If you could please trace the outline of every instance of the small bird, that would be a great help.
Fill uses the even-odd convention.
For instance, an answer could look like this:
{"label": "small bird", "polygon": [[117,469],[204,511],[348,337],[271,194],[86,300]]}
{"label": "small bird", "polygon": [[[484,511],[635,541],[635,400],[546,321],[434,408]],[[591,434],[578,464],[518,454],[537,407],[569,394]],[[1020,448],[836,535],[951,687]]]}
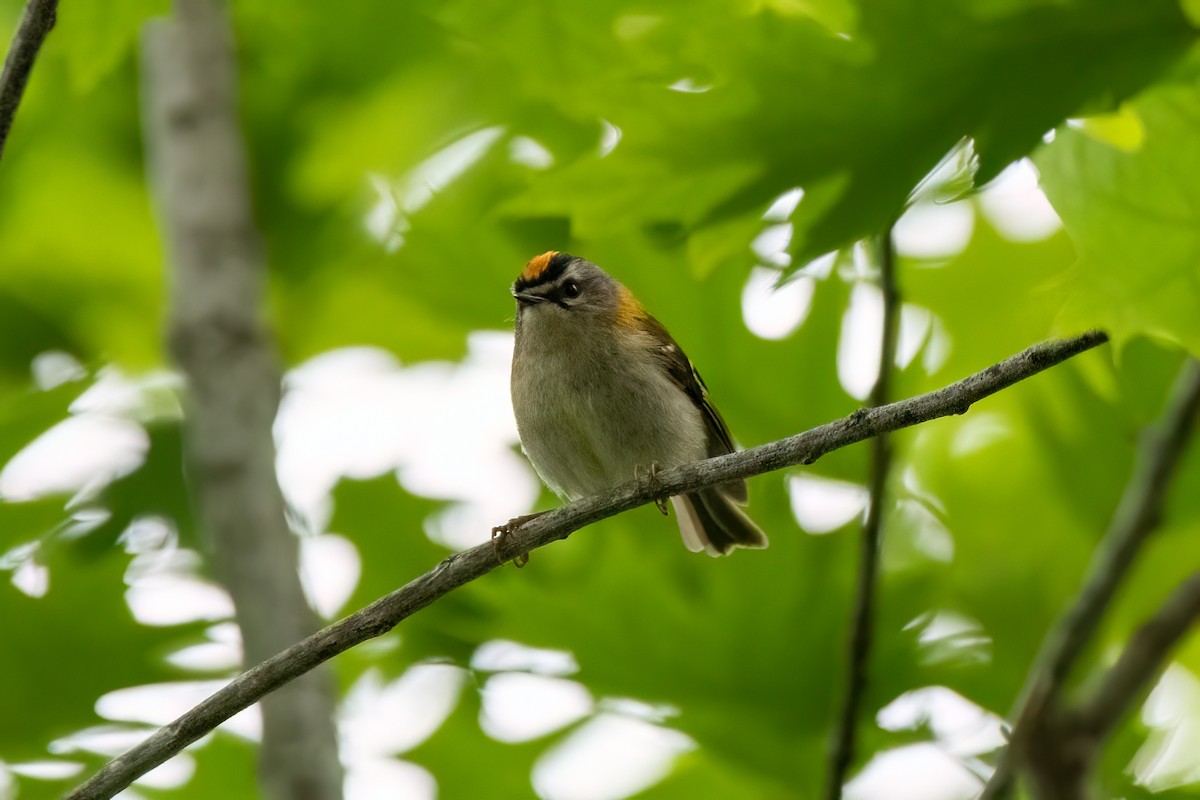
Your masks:
{"label": "small bird", "polygon": [[[559,496],[569,501],[606,491],[633,478],[654,478],[658,470],[733,452],[733,444],[725,423],[709,399],[706,386],[686,355],[660,322],[650,315],[628,289],[594,264],[567,253],[550,251],[532,259],[510,289],[517,305],[511,384],[512,401],[522,446],[538,475]],[[671,499],[687,549],[717,557],[737,547],[762,548],[769,544],[765,535],[740,507],[748,501],[745,481],[736,480]],[[520,517],[493,531],[498,555],[505,536],[531,517]]]}

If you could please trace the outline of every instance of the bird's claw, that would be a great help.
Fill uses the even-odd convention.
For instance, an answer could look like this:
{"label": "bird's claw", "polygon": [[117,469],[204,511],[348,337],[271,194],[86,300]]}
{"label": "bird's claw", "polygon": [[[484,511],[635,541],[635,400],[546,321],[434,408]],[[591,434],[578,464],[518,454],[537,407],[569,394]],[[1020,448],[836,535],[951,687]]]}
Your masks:
{"label": "bird's claw", "polygon": [[[655,490],[659,488],[659,483],[658,474],[660,470],[660,465],[656,462],[652,462],[648,467],[639,466],[635,468],[635,479],[648,489]],[[665,495],[654,499],[655,505],[664,516],[668,515],[667,503],[668,499]]]}
{"label": "bird's claw", "polygon": [[[512,519],[503,525],[491,528],[491,540],[495,556],[499,564],[503,565],[506,561],[503,554],[505,539],[527,522],[539,516],[545,512],[537,512],[532,514],[524,515]],[[523,567],[529,562],[529,552],[523,552],[515,556],[512,560],[517,569]]]}

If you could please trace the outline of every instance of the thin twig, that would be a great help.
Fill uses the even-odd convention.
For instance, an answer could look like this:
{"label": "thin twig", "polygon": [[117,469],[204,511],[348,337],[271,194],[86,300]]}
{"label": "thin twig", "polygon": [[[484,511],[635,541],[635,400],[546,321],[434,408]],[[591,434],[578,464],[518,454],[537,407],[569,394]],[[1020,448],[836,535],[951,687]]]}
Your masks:
{"label": "thin twig", "polygon": [[[870,648],[873,638],[878,568],[883,530],[887,478],[890,472],[892,454],[889,434],[882,434],[872,439],[869,487],[869,503],[860,540],[860,557],[848,648],[848,682],[842,708],[835,728],[825,795],[828,800],[841,800],[844,783],[855,754],[859,719],[868,681]],[[888,403],[896,348],[897,323],[900,301],[895,274],[895,252],[891,226],[879,240],[879,284],[882,295],[882,329],[877,377],[867,402],[872,407],[880,407]]]}
{"label": "thin twig", "polygon": [[1200,411],[1200,361],[1188,360],[1173,387],[1166,412],[1157,426],[1144,434],[1135,467],[1108,530],[1094,558],[1084,585],[1071,609],[1064,614],[1046,638],[1018,702],[1008,750],[1002,756],[993,775],[982,792],[980,800],[997,800],[1007,795],[1012,783],[1014,758],[1019,760],[1030,735],[1056,713],[1061,689],[1075,661],[1094,632],[1149,534],[1156,528],[1160,520],[1167,491]]}
{"label": "thin twig", "polygon": [[[946,416],[965,413],[976,402],[1107,341],[1106,333],[1094,331],[1072,338],[1041,343],[954,384],[929,393],[878,408],[861,409],[848,416],[782,440],[744,451],[661,471],[653,487],[634,480],[603,494],[580,500],[530,520],[505,540],[507,559],[563,539],[586,525],[655,500],[664,494],[673,496],[799,464],[810,464],[831,451],[885,433]],[[491,542],[449,556],[433,569],[363,609],[296,644],[237,677],[207,699],[109,763],[69,796],[70,800],[104,800],[234,715],[280,686],[349,648],[385,633],[433,601],[498,567]]]}
{"label": "thin twig", "polygon": [[41,46],[56,22],[58,0],[29,0],[20,23],[11,43],[0,78],[0,156],[2,156],[7,138]]}

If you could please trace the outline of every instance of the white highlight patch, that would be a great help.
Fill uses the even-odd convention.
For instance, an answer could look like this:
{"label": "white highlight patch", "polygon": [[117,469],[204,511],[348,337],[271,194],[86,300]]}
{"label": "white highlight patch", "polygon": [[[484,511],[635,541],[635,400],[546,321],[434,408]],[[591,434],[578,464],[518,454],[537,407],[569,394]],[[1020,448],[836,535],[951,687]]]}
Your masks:
{"label": "white highlight patch", "polygon": [[928,338],[930,334],[932,315],[930,311],[922,307],[910,304],[903,304],[900,310],[896,346],[896,365],[902,369],[908,367]]}
{"label": "white highlight patch", "polygon": [[79,415],[93,413],[144,421],[161,418],[182,418],[178,395],[183,387],[183,380],[178,374],[165,371],[156,371],[135,377],[128,376],[114,366],[106,366],[98,372],[95,382],[82,393],[70,406],[70,413]]}
{"label": "white highlight patch", "polygon": [[621,128],[612,123],[607,120],[601,119],[602,127],[603,125],[599,146],[599,157],[602,158],[607,156],[613,152],[621,140],[623,133]]}
{"label": "white highlight patch", "polygon": [[860,281],[853,287],[848,307],[843,316],[837,354],[837,368],[839,381],[845,391],[852,397],[860,401],[865,400],[873,387],[878,375],[881,342],[883,307],[882,293],[877,286]]}
{"label": "white highlight patch", "polygon": [[751,243],[751,249],[762,263],[779,267],[785,267],[791,264],[791,258],[787,251],[793,236],[793,224],[784,222],[767,226]]}
{"label": "white highlight patch", "polygon": [[[131,379],[112,366],[98,372],[97,380],[69,406],[70,416],[48,430],[17,453],[0,471],[0,499],[12,502],[32,499],[53,494],[93,494],[110,482],[135,470],[142,464],[149,446],[149,438],[138,422],[167,417],[177,417],[180,413],[176,392],[181,382],[176,375],[160,371]],[[76,362],[64,354],[42,354],[34,363],[35,376],[41,370],[39,381],[49,384],[75,374],[70,364]],[[42,357],[50,358],[50,367]]]}
{"label": "white highlight patch", "polygon": [[[124,688],[107,693],[97,700],[95,708],[98,715],[114,721],[143,723],[156,726],[165,725],[193,707],[224,686],[227,682],[223,680],[209,681],[191,681],[155,684]],[[256,704],[240,712],[221,724],[220,728],[250,741],[259,741],[261,734],[261,715]],[[145,736],[146,732],[140,730],[139,735]]]}
{"label": "white highlight patch", "polygon": [[167,661],[185,669],[201,671],[214,671],[239,667],[243,659],[243,652],[240,628],[233,622],[221,622],[211,626],[205,631],[209,641],[177,650],[167,656]]}
{"label": "white highlight patch", "polygon": [[520,672],[507,672],[490,676],[484,687],[480,725],[489,736],[500,741],[512,743],[528,741],[548,734],[586,717],[593,711],[592,697],[584,686],[575,681]]}
{"label": "white highlight patch", "polygon": [[352,595],[361,575],[361,561],[357,548],[350,540],[335,534],[326,534],[317,536],[301,537],[300,542],[300,577],[307,599],[320,616],[326,619],[335,617]]}
{"label": "white highlight patch", "polygon": [[419,745],[438,730],[458,703],[466,676],[460,668],[442,664],[419,664],[410,668],[398,679],[385,684],[378,669],[370,669],[361,676],[348,693],[340,709],[339,736],[342,760],[346,767],[346,800],[389,800],[400,797],[434,799],[437,795],[436,781],[424,768],[392,758]]}
{"label": "white highlight patch", "polygon": [[776,340],[786,338],[801,326],[810,312],[816,284],[815,279],[806,276],[794,278],[781,286],[777,286],[780,273],[774,269],[763,267],[753,267],[742,293],[742,308],[745,324],[751,332],[763,339]]}
{"label": "white highlight patch", "polygon": [[233,604],[227,592],[216,584],[183,572],[167,571],[163,573],[139,577],[126,592],[126,601],[138,622],[149,626],[171,626],[199,620],[209,620],[213,621],[231,619],[234,614]]}
{"label": "white highlight patch", "polygon": [[939,744],[951,755],[961,757],[974,756],[993,751],[1006,743],[1002,730],[1004,720],[944,686],[929,686],[902,694],[878,712],[877,721],[880,727],[888,731],[914,730],[924,725],[928,726]]}
{"label": "white highlight patch", "polygon": [[106,484],[135,470],[142,462],[149,447],[149,438],[141,426],[131,421],[98,414],[83,414],[70,417],[54,426],[17,453],[0,472],[0,497],[7,501],[24,501],[51,494],[72,494],[86,487]]}
{"label": "white highlight patch", "polygon": [[45,596],[49,588],[49,582],[50,578],[48,569],[31,558],[23,562],[13,571],[11,579],[13,586],[29,597],[38,598]]}
{"label": "white highlight patch", "polygon": [[970,240],[974,226],[974,208],[969,201],[958,201],[941,205],[930,202],[919,202],[910,207],[899,219],[893,229],[893,236],[897,252],[903,256],[922,259],[945,259],[958,255],[965,249]]}
{"label": "white highlight patch", "polygon": [[803,198],[805,193],[802,188],[796,187],[785,192],[775,199],[763,215],[763,220],[770,222],[787,222]]}
{"label": "white highlight patch", "polygon": [[217,642],[208,642],[189,646],[168,654],[166,658],[167,662],[184,669],[202,672],[213,672],[238,668],[241,663],[241,649]]}
{"label": "white highlight patch", "polygon": [[379,671],[373,668],[367,670],[350,689],[340,711],[339,731],[344,760],[376,759],[408,751],[425,741],[440,727],[456,706],[465,680],[464,672],[460,668],[443,664],[417,664],[410,668],[398,679],[385,683]]}
{"label": "white highlight patch", "polygon": [[196,763],[194,758],[186,752],[177,755],[160,765],[147,772],[135,780],[135,785],[144,786],[157,789],[171,789],[181,787],[191,779],[196,770]]}
{"label": "white highlight patch", "polygon": [[412,763],[389,758],[366,761],[354,761],[348,764],[344,789],[346,800],[396,800],[400,798],[407,800],[434,800],[438,796],[436,779],[425,769]]}
{"label": "white highlight patch", "polygon": [[553,154],[541,143],[529,137],[519,136],[511,139],[509,153],[512,161],[537,170],[545,170],[554,164]]}
{"label": "white highlight patch", "polygon": [[549,750],[534,764],[533,783],[537,794],[546,800],[616,800],[638,793],[664,779],[679,756],[695,748],[694,742],[683,734],[642,721],[609,714],[600,714],[571,733],[565,740]]}
{"label": "white highlight patch", "polygon": [[922,646],[921,657],[924,664],[932,665],[949,662],[982,664],[990,662],[992,642],[978,621],[953,611],[940,610],[920,615],[905,626],[904,630],[919,629],[918,642]]}
{"label": "white highlight patch", "polygon": [[801,267],[796,273],[799,274],[812,277],[818,279],[823,279],[828,277],[832,274],[837,261],[838,251],[832,251],[816,258]]}
{"label": "white highlight patch", "polygon": [[108,756],[115,756],[143,742],[153,732],[142,728],[133,728],[123,725],[104,724],[91,727],[53,741],[47,747],[48,752],[55,755],[63,755],[84,752]]}
{"label": "white highlight patch", "polygon": [[[80,774],[85,767],[82,763],[58,760],[46,760],[7,765],[12,773],[44,780],[60,780]],[[9,797],[2,792],[2,783],[0,783],[0,797]]]}
{"label": "white highlight patch", "polygon": [[866,487],[853,483],[825,478],[810,474],[802,473],[788,478],[787,484],[793,513],[802,529],[811,534],[821,534],[833,532],[863,515],[869,502],[869,494]]}
{"label": "white highlight patch", "polygon": [[856,777],[847,784],[844,795],[847,800],[968,800],[975,797],[982,785],[979,779],[936,744],[922,743],[900,747],[876,754]]}
{"label": "white highlight patch", "polygon": [[1137,753],[1130,766],[1138,783],[1155,792],[1200,782],[1200,765],[1195,757],[1200,750],[1200,683],[1195,674],[1180,664],[1171,662],[1141,709],[1141,717],[1144,724],[1152,730],[1150,736]]}
{"label": "white highlight patch", "polygon": [[630,698],[614,697],[601,699],[598,704],[599,710],[658,724],[662,724],[668,719],[679,715],[680,711],[677,707],[666,704],[653,704]]}
{"label": "white highlight patch", "polygon": [[1009,240],[1020,242],[1040,241],[1056,233],[1062,226],[1061,220],[1042,190],[1036,168],[1029,159],[1023,158],[1003,170],[977,197],[981,211],[990,224]]}
{"label": "white highlight patch", "polygon": [[[518,438],[508,388],[513,338],[510,333],[476,332],[468,338],[468,354],[462,363],[427,362],[404,368],[388,353],[374,348],[347,348],[322,354],[289,373],[276,425],[279,481],[292,507],[313,522],[311,528],[323,530],[330,512],[328,494],[342,477],[367,479],[395,470],[406,489],[422,496],[459,501],[427,523],[432,535],[453,548],[465,548],[488,540],[492,526],[529,510],[539,494],[539,484],[527,462],[512,449]],[[352,538],[354,531],[340,531]]]}
{"label": "white highlight patch", "polygon": [[682,93],[696,94],[708,92],[712,89],[712,85],[700,84],[689,77],[686,77],[676,81],[668,86],[670,90]]}
{"label": "white highlight patch", "polygon": [[562,676],[573,674],[579,670],[579,664],[570,652],[530,647],[513,641],[496,639],[481,644],[473,653],[470,664],[473,670],[494,672],[505,671],[528,671],[543,675]]}
{"label": "white highlight patch", "polygon": [[44,391],[48,391],[65,383],[86,378],[87,372],[77,359],[65,352],[52,350],[41,353],[34,357],[31,365],[31,369],[34,381],[38,388]]}

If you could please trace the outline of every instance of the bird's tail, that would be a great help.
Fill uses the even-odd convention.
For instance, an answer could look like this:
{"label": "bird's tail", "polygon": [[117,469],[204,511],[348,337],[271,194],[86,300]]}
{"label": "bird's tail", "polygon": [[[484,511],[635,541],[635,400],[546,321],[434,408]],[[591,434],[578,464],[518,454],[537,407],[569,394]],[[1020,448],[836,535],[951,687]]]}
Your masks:
{"label": "bird's tail", "polygon": [[713,557],[727,554],[736,547],[761,549],[768,546],[767,537],[740,507],[738,503],[715,487],[686,495],[670,498],[679,522],[681,534],[686,547],[693,552],[706,552]]}

